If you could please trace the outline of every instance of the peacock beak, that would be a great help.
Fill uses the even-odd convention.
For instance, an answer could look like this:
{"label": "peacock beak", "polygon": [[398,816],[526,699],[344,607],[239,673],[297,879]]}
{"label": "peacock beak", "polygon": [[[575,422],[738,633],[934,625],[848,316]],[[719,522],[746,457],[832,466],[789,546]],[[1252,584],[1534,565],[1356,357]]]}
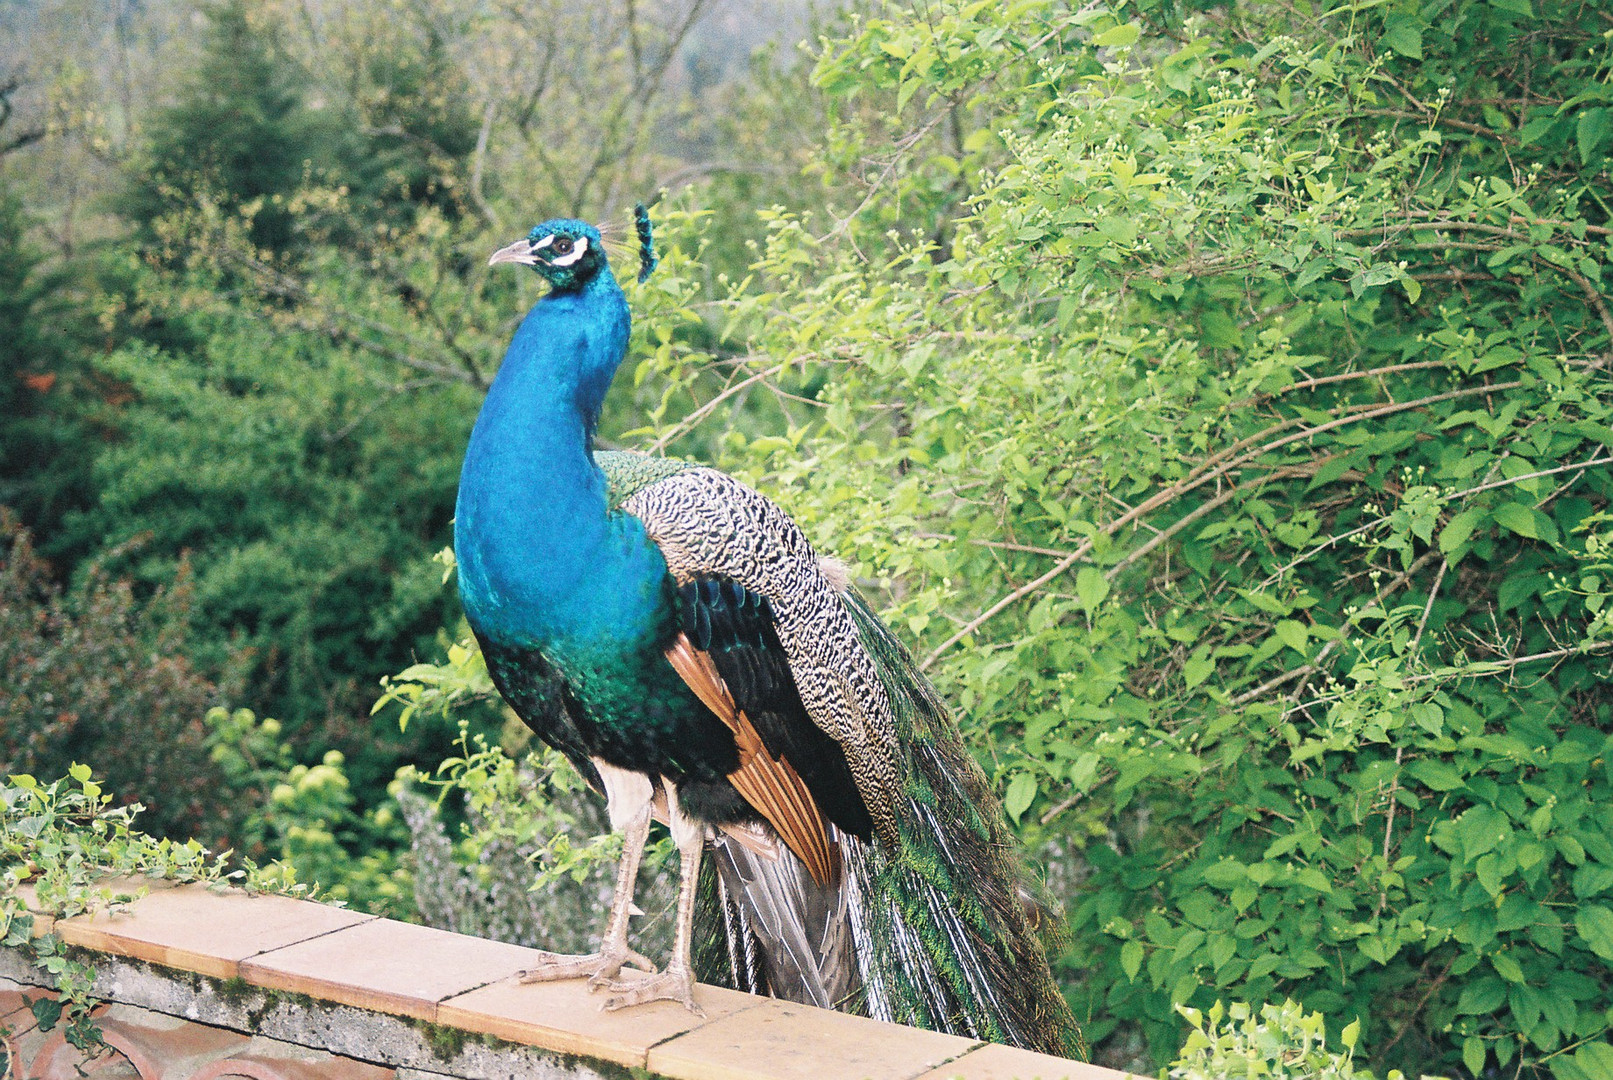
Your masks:
{"label": "peacock beak", "polygon": [[500,249],[493,253],[488,262],[489,266],[504,263],[515,263],[523,265],[533,265],[538,261],[538,257],[530,240],[523,238]]}

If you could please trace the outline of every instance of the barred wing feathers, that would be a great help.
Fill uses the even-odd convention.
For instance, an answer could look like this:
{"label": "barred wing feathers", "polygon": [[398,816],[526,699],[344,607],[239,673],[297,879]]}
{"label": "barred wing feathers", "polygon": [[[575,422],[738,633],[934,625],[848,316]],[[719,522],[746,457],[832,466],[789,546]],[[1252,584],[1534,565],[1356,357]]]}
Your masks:
{"label": "barred wing feathers", "polygon": [[[714,842],[718,875],[706,886],[704,975],[746,989],[1058,1054],[1085,1053],[1076,1026],[1048,971],[1041,942],[1028,920],[1015,845],[990,785],[962,743],[943,703],[902,646],[855,591],[832,579],[798,527],[772,502],[721,472],[682,464],[634,465],[638,455],[612,454],[618,476],[629,463],[641,481],[620,493],[618,506],[642,521],[679,587],[680,634],[668,658],[731,728],[746,720],[775,766],[757,777],[767,790],[748,801],[773,823],[786,845],[744,844],[721,832]],[[804,786],[819,823],[798,803]],[[825,863],[818,837],[837,851]]]}

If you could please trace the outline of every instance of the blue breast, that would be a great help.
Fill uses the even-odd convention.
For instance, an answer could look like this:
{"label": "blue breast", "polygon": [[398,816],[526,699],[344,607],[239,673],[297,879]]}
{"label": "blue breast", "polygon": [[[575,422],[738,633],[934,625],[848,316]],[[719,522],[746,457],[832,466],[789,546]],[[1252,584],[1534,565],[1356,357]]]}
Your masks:
{"label": "blue breast", "polygon": [[636,518],[607,510],[606,480],[592,459],[590,444],[604,396],[625,349],[630,324],[625,300],[610,273],[602,272],[580,292],[546,297],[528,314],[513,339],[474,428],[462,471],[454,528],[461,598],[468,617],[479,633],[505,644],[538,647],[563,665],[570,654],[614,649],[634,652],[663,631],[665,561]]}

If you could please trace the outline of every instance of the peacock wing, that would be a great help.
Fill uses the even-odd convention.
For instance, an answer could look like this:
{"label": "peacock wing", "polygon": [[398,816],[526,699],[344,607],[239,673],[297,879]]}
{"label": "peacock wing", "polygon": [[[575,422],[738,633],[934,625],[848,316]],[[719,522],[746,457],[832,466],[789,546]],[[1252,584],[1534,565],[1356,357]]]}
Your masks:
{"label": "peacock wing", "polygon": [[749,719],[768,751],[794,768],[827,818],[848,832],[867,837],[871,825],[887,843],[899,843],[892,809],[902,790],[894,724],[885,687],[834,582],[798,526],[770,500],[721,472],[701,467],[686,467],[645,485],[621,501],[621,509],[637,518],[661,551],[679,590],[680,620],[694,650],[708,654],[736,706]]}

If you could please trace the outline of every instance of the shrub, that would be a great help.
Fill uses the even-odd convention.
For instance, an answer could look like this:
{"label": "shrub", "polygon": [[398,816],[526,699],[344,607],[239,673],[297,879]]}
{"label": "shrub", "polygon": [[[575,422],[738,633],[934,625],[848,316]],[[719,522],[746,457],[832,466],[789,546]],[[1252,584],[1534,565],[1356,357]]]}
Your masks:
{"label": "shrub", "polygon": [[10,516],[0,511],[0,689],[0,774],[64,775],[75,761],[101,762],[105,783],[125,805],[138,802],[148,807],[146,826],[156,836],[177,839],[199,838],[217,851],[229,847],[245,812],[240,793],[230,791],[208,753],[202,715],[230,686],[221,687],[198,674],[184,658],[191,599],[191,581],[183,568],[173,583],[142,603],[127,585],[92,571],[81,589],[67,595],[51,580],[46,564],[34,553],[29,536]]}

